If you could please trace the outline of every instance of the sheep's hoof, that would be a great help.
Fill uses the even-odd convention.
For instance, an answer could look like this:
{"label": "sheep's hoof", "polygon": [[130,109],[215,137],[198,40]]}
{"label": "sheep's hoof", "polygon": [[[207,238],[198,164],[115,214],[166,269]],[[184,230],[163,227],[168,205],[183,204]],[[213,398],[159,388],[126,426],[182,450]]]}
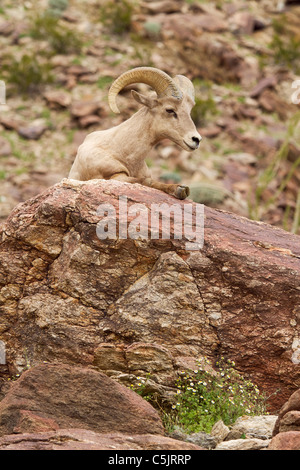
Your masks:
{"label": "sheep's hoof", "polygon": [[175,192],[175,197],[182,200],[189,196],[190,192],[190,190],[188,186],[184,185],[178,185]]}

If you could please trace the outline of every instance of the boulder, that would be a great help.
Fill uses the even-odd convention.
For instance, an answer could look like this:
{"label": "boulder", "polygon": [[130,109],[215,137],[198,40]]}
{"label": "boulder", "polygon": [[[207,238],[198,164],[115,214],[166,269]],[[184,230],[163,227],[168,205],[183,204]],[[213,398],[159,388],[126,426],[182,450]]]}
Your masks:
{"label": "boulder", "polygon": [[204,449],[211,450],[216,447],[217,441],[213,436],[204,432],[199,432],[188,434],[182,429],[177,426],[175,426],[169,437],[182,441],[192,443]]}
{"label": "boulder", "polygon": [[12,151],[12,149],[11,145],[9,141],[2,137],[0,137],[0,156],[2,157],[6,156],[11,155]]}
{"label": "boulder", "polygon": [[[99,180],[80,182],[66,179],[15,208],[3,225],[0,234],[0,339],[5,344],[7,365],[11,375],[45,361],[94,366],[101,370],[128,374],[143,371],[165,386],[172,386],[176,369],[205,356],[214,361],[223,356],[235,362],[237,370],[248,377],[270,396],[269,405],[276,411],[300,385],[299,305],[300,301],[300,250],[299,237],[263,223],[252,221],[227,212],[204,207],[204,246],[190,245],[186,234],[180,239],[174,217],[170,217],[170,236],[162,238],[161,226],[155,237],[137,235],[137,208],[149,214],[156,204],[174,208],[182,214],[185,209],[196,212],[202,206],[189,200],[180,201],[159,191],[136,184]],[[117,238],[99,238],[99,227],[103,229],[103,220],[122,230]],[[132,231],[124,237],[124,212],[121,207],[127,206],[128,224]],[[105,218],[102,207],[108,207],[116,217]],[[194,222],[194,234],[201,225]]]}
{"label": "boulder", "polygon": [[214,436],[216,443],[217,444],[218,444],[226,439],[230,431],[229,427],[225,425],[225,424],[222,420],[218,420],[213,426],[210,433],[213,438]]}
{"label": "boulder", "polygon": [[[190,443],[183,442],[160,435],[144,434],[136,434],[132,435],[115,432],[105,433],[98,433],[84,429],[61,429],[63,430],[44,432],[7,435],[0,438],[0,450],[100,450],[107,450],[111,451],[107,458],[111,457],[113,451],[123,450],[127,451],[138,450],[178,450],[188,451],[203,450],[200,447]],[[133,460],[129,461],[132,465]],[[117,455],[113,456],[116,459]]]}
{"label": "boulder", "polygon": [[216,446],[215,450],[222,450],[229,451],[236,450],[240,451],[245,450],[247,451],[252,450],[260,450],[265,449],[267,448],[270,441],[269,440],[253,438],[248,438],[250,439],[235,439],[227,441],[222,442]]}
{"label": "boulder", "polygon": [[300,450],[300,432],[294,431],[290,431],[286,432],[282,432],[273,437],[267,449],[268,450]]}
{"label": "boulder", "polygon": [[164,434],[164,429],[160,417],[151,405],[137,394],[128,388],[111,379],[102,373],[91,369],[61,364],[40,364],[24,372],[18,380],[14,382],[0,403],[0,436],[16,433],[33,433],[60,429],[79,428],[102,433],[117,432],[131,434],[143,434],[146,429],[148,434]]}
{"label": "boulder", "polygon": [[243,416],[239,417],[231,428],[228,434],[225,439],[227,441],[234,439],[238,439],[242,437],[248,438],[263,439],[271,439],[275,423],[277,419],[277,415],[263,415],[261,416]]}
{"label": "boulder", "polygon": [[20,126],[18,130],[19,135],[25,139],[34,140],[38,140],[48,128],[48,124],[46,123],[44,119],[37,119],[28,125]]}
{"label": "boulder", "polygon": [[275,424],[273,432],[273,436],[277,435],[277,434],[282,432],[297,431],[300,433],[300,388],[294,392],[283,406],[279,412],[278,417]]}
{"label": "boulder", "polygon": [[49,105],[50,108],[58,109],[63,108],[67,108],[71,103],[71,95],[67,92],[60,90],[51,90],[44,93],[44,97]]}
{"label": "boulder", "polygon": [[77,118],[82,118],[86,116],[92,115],[97,113],[101,107],[101,102],[100,104],[97,100],[93,100],[85,99],[87,100],[82,100],[74,101],[71,106],[70,110],[72,115],[73,116]]}

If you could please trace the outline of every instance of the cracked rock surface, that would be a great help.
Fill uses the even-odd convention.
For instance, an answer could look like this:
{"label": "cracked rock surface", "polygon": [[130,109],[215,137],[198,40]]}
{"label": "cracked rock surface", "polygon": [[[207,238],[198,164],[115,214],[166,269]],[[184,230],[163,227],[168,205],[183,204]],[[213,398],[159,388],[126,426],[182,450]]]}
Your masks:
{"label": "cracked rock surface", "polygon": [[191,365],[204,356],[214,361],[223,356],[234,361],[238,370],[247,376],[269,395],[279,390],[270,400],[271,406],[277,410],[300,385],[300,338],[299,331],[300,309],[300,250],[299,237],[263,223],[254,222],[239,216],[205,207],[203,249],[187,251],[185,239],[173,239],[175,224],[171,221],[171,239],[146,239],[121,238],[101,240],[97,235],[97,224],[101,218],[97,210],[100,204],[110,204],[115,210],[117,225],[121,223],[120,196],[127,196],[128,222],[135,220],[129,209],[139,203],[151,213],[152,204],[177,204],[181,209],[187,204],[197,205],[188,200],[180,201],[153,189],[114,181],[97,180],[83,183],[65,179],[41,194],[16,207],[3,225],[0,235],[0,333],[6,347],[8,373],[18,373],[28,367],[48,360],[94,367],[112,376],[152,373],[158,386],[172,387],[176,370]]}

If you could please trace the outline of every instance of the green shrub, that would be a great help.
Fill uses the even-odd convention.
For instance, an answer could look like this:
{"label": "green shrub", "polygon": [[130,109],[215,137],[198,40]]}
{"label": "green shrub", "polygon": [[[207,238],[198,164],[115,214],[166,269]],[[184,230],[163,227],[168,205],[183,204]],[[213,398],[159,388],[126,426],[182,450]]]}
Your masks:
{"label": "green shrub", "polygon": [[191,116],[196,125],[202,125],[212,116],[216,115],[218,112],[216,104],[213,98],[213,94],[211,88],[211,83],[207,81],[194,80],[195,94],[195,104],[191,112]]}
{"label": "green shrub", "polygon": [[221,418],[226,425],[232,425],[239,416],[246,415],[266,414],[265,401],[265,397],[261,395],[257,387],[250,381],[245,380],[234,368],[234,363],[230,361],[222,361],[218,366],[218,373],[214,375],[207,372],[199,362],[199,369],[192,372],[181,372],[177,385],[177,402],[173,407],[173,414],[172,421],[189,433],[203,431],[209,433],[213,425]]}
{"label": "green shrub", "polygon": [[77,32],[75,32],[62,26],[58,18],[47,12],[33,18],[30,30],[30,34],[32,38],[40,40],[42,39],[47,40],[54,54],[80,53],[82,46],[82,41]]}
{"label": "green shrub", "polygon": [[41,63],[36,55],[29,55],[25,54],[21,59],[16,59],[9,56],[4,57],[2,67],[3,75],[8,85],[8,92],[19,93],[23,95],[29,95],[40,91],[42,86],[53,81],[53,77],[50,71],[50,65],[46,63]]}
{"label": "green shrub", "polygon": [[117,34],[121,34],[130,31],[131,27],[131,21],[135,6],[134,2],[131,0],[107,0],[101,4],[100,17],[100,21],[112,32]]}
{"label": "green shrub", "polygon": [[[261,220],[272,206],[282,203],[282,196],[292,178],[296,178],[300,167],[300,157],[296,158],[293,162],[289,164],[289,170],[284,178],[278,176],[284,164],[286,164],[288,159],[289,149],[290,142],[299,140],[300,111],[298,111],[292,116],[287,124],[287,130],[282,143],[280,147],[273,157],[266,168],[265,168],[257,175],[257,180],[254,184],[248,202],[249,218],[256,220]],[[283,228],[297,234],[300,228],[300,194],[298,194],[295,204],[295,208],[288,205],[286,208],[286,212],[283,218]],[[278,187],[272,192],[272,196],[265,197],[268,192],[268,187],[276,178],[279,180]],[[288,221],[290,219],[294,211],[291,227],[290,229]]]}
{"label": "green shrub", "polygon": [[270,45],[274,52],[274,58],[276,63],[288,66],[292,69],[296,61],[300,59],[300,40],[294,37],[290,37],[286,41],[279,35],[275,34]]}
{"label": "green shrub", "polygon": [[48,0],[48,5],[47,14],[49,14],[58,18],[62,16],[64,11],[65,11],[68,6],[68,0]]}
{"label": "green shrub", "polygon": [[290,68],[294,68],[297,74],[300,70],[300,38],[296,36],[293,32],[289,31],[287,25],[287,20],[285,15],[281,15],[278,19],[273,20],[273,23],[272,23],[274,31],[273,37],[269,47],[273,50],[275,63],[279,64],[284,65]]}
{"label": "green shrub", "polygon": [[113,77],[107,76],[102,76],[98,78],[97,84],[100,89],[104,89],[111,85],[113,81]]}
{"label": "green shrub", "polygon": [[245,379],[239,372],[234,369],[235,364],[231,361],[226,361],[222,358],[220,362],[216,364],[217,370],[212,369],[207,359],[198,362],[198,369],[193,371],[183,371],[178,374],[176,399],[172,407],[165,404],[150,385],[151,377],[149,372],[146,378],[137,377],[138,381],[137,385],[131,385],[132,389],[153,405],[161,415],[166,431],[171,433],[176,425],[186,433],[203,432],[209,433],[216,422],[221,419],[227,425],[232,425],[238,417],[245,415],[256,415],[267,414],[266,407],[266,398],[251,381]]}

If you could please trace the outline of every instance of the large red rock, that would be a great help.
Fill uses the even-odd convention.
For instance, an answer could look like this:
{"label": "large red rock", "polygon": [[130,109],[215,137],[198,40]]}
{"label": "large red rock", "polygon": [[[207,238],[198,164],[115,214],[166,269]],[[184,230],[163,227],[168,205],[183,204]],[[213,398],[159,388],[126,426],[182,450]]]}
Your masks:
{"label": "large red rock", "polygon": [[272,439],[269,445],[267,450],[300,450],[300,432],[294,431],[291,431],[287,432],[283,432],[278,434],[274,437]]}
{"label": "large red rock", "polygon": [[284,404],[279,412],[277,420],[275,424],[273,432],[273,436],[279,433],[293,431],[298,431],[300,435],[300,388],[291,395],[285,404]]}
{"label": "large red rock", "polygon": [[[109,355],[114,374],[144,371],[170,386],[177,366],[205,356],[214,361],[223,356],[234,361],[238,370],[252,380],[271,397],[269,401],[274,411],[279,409],[300,385],[299,307],[300,303],[300,248],[299,237],[263,223],[255,222],[226,212],[205,208],[203,249],[192,251],[186,248],[186,239],[173,239],[175,227],[172,219],[170,239],[143,239],[123,238],[100,240],[95,232],[101,217],[97,211],[100,204],[111,204],[115,210],[118,225],[120,196],[126,196],[129,212],[139,204],[150,213],[152,204],[176,205],[182,212],[186,204],[196,209],[197,205],[188,200],[180,201],[155,189],[113,181],[101,180],[81,183],[70,180],[64,180],[45,192],[15,208],[2,228],[0,236],[0,337],[6,348],[6,361],[10,373],[20,372],[30,364],[56,360],[73,364],[94,365],[103,371],[109,369],[101,355],[107,353],[101,345],[105,343],[117,349],[121,362]],[[148,351],[134,355],[127,348],[138,343],[155,344],[162,352],[150,352],[153,358],[151,371],[147,365]],[[132,361],[129,370],[126,357]]]}
{"label": "large red rock", "polygon": [[128,388],[111,379],[102,373],[91,369],[59,364],[41,364],[26,371],[12,386],[0,403],[0,435],[16,433],[34,433],[46,431],[53,431],[64,428],[80,428],[102,433],[113,432],[118,432],[130,434],[163,434],[164,430],[161,420],[158,414],[150,404]]}
{"label": "large red rock", "polygon": [[[8,435],[0,438],[0,450],[100,450],[106,450],[113,451],[124,450],[128,451],[133,450],[178,450],[188,451],[205,450],[191,443],[180,441],[159,435],[145,434],[136,434],[132,435],[119,433],[97,433],[83,429],[63,429],[63,430],[35,433],[30,433],[14,435]],[[117,458],[117,454],[110,453],[107,457],[107,463],[109,457]],[[157,457],[157,463],[161,462]],[[130,462],[133,463],[132,456]],[[125,463],[122,459],[121,464]],[[188,463],[188,456],[186,460]],[[114,463],[117,463],[115,459]]]}

